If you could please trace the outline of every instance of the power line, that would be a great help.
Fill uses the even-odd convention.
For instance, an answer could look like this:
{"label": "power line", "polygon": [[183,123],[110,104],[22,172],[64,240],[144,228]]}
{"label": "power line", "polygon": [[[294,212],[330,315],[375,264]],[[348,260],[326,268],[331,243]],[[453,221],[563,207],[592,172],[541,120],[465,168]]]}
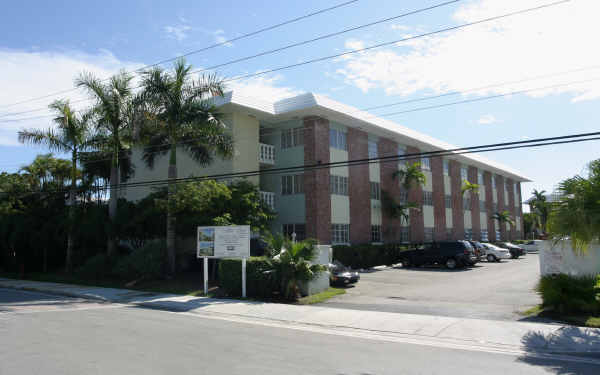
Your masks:
{"label": "power line", "polygon": [[[544,4],[540,6],[534,7],[512,12],[497,16],[491,17],[476,21],[455,26],[441,29],[434,31],[396,40],[382,43],[359,49],[352,50],[337,54],[322,57],[284,66],[223,80],[223,83],[231,82],[263,75],[275,72],[293,68],[336,58],[387,46],[407,41],[421,38],[445,32],[459,29],[516,15],[535,11],[573,1],[571,0],[561,0],[556,2]],[[0,118],[12,115],[27,113],[43,110],[46,108],[24,111],[17,113],[0,115]],[[247,57],[223,64],[227,64],[252,58],[253,56]],[[191,71],[194,73],[205,71],[206,69],[200,69]],[[438,6],[446,5],[445,2]],[[422,9],[414,12],[423,11]],[[260,56],[260,54],[254,56]]]}
{"label": "power line", "polygon": [[[173,183],[181,183],[194,181],[230,179],[251,177],[260,175],[279,174],[302,171],[307,171],[344,166],[353,166],[365,164],[392,162],[402,160],[418,159],[422,157],[438,157],[506,150],[512,149],[536,147],[600,140],[600,132],[584,133],[534,139],[473,146],[444,150],[422,152],[399,155],[395,155],[335,162],[306,165],[299,165],[290,167],[263,169],[233,173],[216,174],[197,177],[152,180],[121,184],[106,184],[97,188],[103,190],[116,186],[120,189],[129,187],[158,186]],[[55,190],[55,192],[68,192],[69,189]],[[34,193],[46,193],[48,192],[30,191]]]}
{"label": "power line", "polygon": [[341,53],[304,61],[302,62],[275,68],[255,73],[240,76],[222,81],[227,82],[250,78],[292,68],[349,55],[374,49],[399,43],[429,36],[445,32],[459,29],[516,15],[530,12],[558,5],[572,1],[573,0],[562,0],[557,2],[549,3],[535,7],[512,12],[497,16],[487,18],[480,20],[438,30],[392,41],[381,43],[367,47],[353,50]]}
{"label": "power line", "polygon": [[[349,5],[357,2],[360,0],[351,0],[334,6],[315,11],[305,15],[301,16],[251,32],[242,35],[231,39],[220,42],[195,50],[183,54],[172,58],[162,60],[152,64],[144,66],[132,72],[136,72],[172,61],[214,48],[225,45],[268,31],[293,23]],[[58,95],[75,91],[78,88],[72,88],[29,99],[16,102],[4,105],[0,105],[0,108],[6,108],[25,103],[39,100]],[[103,81],[110,79],[110,77],[102,80]]]}
{"label": "power line", "polygon": [[[232,60],[205,68],[194,70],[193,73],[198,73],[216,69],[222,67],[264,56],[272,54],[296,47],[312,43],[329,38],[376,25],[394,20],[434,9],[461,1],[462,0],[452,0],[431,6],[415,10],[391,17],[389,17],[365,24],[345,29],[340,31],[319,36],[318,37],[287,45],[248,56]],[[48,108],[38,108],[40,109],[24,110],[26,111],[7,113],[0,116],[0,118],[46,110]],[[72,102],[75,103],[90,100],[88,99],[83,99]],[[147,68],[159,64],[155,64],[145,67]],[[139,89],[142,85],[135,87]],[[13,123],[15,120],[11,120]]]}

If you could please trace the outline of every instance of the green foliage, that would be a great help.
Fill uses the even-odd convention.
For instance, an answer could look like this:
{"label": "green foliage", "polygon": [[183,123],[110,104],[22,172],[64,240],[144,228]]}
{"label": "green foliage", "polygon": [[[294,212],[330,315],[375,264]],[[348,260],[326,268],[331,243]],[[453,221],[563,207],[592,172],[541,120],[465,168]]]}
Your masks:
{"label": "green foliage", "polygon": [[159,278],[163,273],[164,264],[166,253],[166,245],[164,241],[154,241],[146,244],[142,247],[135,249],[129,254],[119,259],[114,269],[114,274],[124,279],[136,279],[140,278],[151,279]]}
{"label": "green foliage", "polygon": [[544,307],[548,307],[562,314],[572,314],[583,313],[596,314],[600,313],[600,276],[592,277],[576,277],[563,274],[552,276],[543,276],[538,284],[536,289],[541,296]]}
{"label": "green foliage", "polygon": [[285,241],[284,248],[274,260],[275,269],[281,282],[281,293],[284,298],[288,300],[296,300],[300,292],[300,283],[307,282],[313,279],[325,270],[324,266],[312,264],[317,254],[316,241],[312,240],[306,240],[297,242]]}
{"label": "green foliage", "polygon": [[473,193],[476,194],[479,192],[479,188],[480,186],[478,184],[472,183],[467,180],[464,180],[461,189],[462,194],[467,193],[465,192],[469,191]]}
{"label": "green foliage", "polygon": [[416,203],[410,202],[401,203],[397,203],[395,199],[386,191],[382,189],[381,196],[382,206],[385,214],[392,218],[399,219],[401,225],[402,223],[409,224],[409,214],[410,210],[418,211],[419,209]]}
{"label": "green foliage", "polygon": [[600,237],[600,159],[591,162],[588,166],[589,173],[587,178],[578,175],[563,181],[559,184],[560,200],[553,206],[548,223],[548,230],[557,240],[569,236],[572,242],[573,250],[581,253],[586,252],[589,244]]}
{"label": "green foliage", "polygon": [[[247,297],[269,298],[273,298],[276,292],[279,292],[280,282],[274,269],[273,261],[266,257],[252,257],[247,260],[246,272],[247,280]],[[219,262],[219,268],[218,272],[219,278],[219,287],[229,296],[241,296],[242,288],[241,263],[241,259],[221,259]]]}
{"label": "green foliage", "polygon": [[100,253],[88,259],[83,265],[76,269],[75,274],[79,277],[91,280],[98,280],[110,276],[113,263],[111,261],[104,253]]}
{"label": "green foliage", "polygon": [[426,181],[426,175],[422,172],[419,161],[411,164],[406,164],[404,167],[393,173],[392,178],[398,178],[402,187],[407,191],[413,187],[420,185],[425,185]]}
{"label": "green foliage", "polygon": [[539,228],[545,233],[547,229],[547,223],[549,218],[551,206],[547,199],[545,194],[546,192],[545,190],[539,191],[535,188],[532,193],[533,196],[529,203],[532,222],[532,230]]}
{"label": "green foliage", "polygon": [[382,265],[391,265],[400,262],[400,255],[403,250],[408,250],[408,245],[389,244],[377,245],[365,244],[363,245],[355,245],[347,246],[343,245],[337,246],[333,246],[333,259],[338,261],[345,265],[355,269],[365,269]]}
{"label": "green foliage", "polygon": [[511,216],[510,212],[507,210],[505,210],[501,212],[497,212],[492,215],[492,218],[497,221],[498,221],[499,224],[509,223],[511,225],[515,225],[515,223]]}

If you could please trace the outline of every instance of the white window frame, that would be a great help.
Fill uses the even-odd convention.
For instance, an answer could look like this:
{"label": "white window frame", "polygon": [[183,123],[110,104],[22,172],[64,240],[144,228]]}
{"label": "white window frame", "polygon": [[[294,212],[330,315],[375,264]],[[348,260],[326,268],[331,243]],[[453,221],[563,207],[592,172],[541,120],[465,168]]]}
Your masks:
{"label": "white window frame", "polygon": [[336,129],[330,129],[330,147],[333,148],[346,151],[348,150],[347,140],[347,136],[346,132]]}
{"label": "white window frame", "polygon": [[337,224],[333,223],[331,229],[331,238],[332,244],[349,244],[349,224]]}
{"label": "white window frame", "polygon": [[303,178],[303,174],[297,174],[295,175],[285,175],[281,176],[281,195],[287,195],[302,194],[304,193]]}
{"label": "white window frame", "polygon": [[371,243],[382,243],[382,236],[381,225],[371,225]]}
{"label": "white window frame", "polygon": [[349,196],[349,188],[348,177],[335,175],[330,175],[330,194],[335,195]]}

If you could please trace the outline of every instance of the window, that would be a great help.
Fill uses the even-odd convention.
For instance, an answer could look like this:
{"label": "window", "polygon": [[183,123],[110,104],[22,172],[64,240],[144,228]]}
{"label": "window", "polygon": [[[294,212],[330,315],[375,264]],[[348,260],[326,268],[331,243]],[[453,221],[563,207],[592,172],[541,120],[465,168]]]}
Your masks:
{"label": "window", "polygon": [[423,205],[429,206],[433,206],[433,195],[431,191],[423,191]]}
{"label": "window", "polygon": [[331,235],[332,243],[335,244],[344,244],[349,243],[349,224],[332,224]]}
{"label": "window", "polygon": [[330,129],[330,147],[342,150],[347,150],[347,144],[346,133],[342,131],[335,129]]}
{"label": "window", "polygon": [[286,129],[282,131],[281,138],[281,149],[304,145],[303,128],[294,128],[292,129]]}
{"label": "window", "polygon": [[460,169],[461,182],[462,181],[467,180],[468,182],[468,172],[467,167],[462,166]]}
{"label": "window", "polygon": [[452,207],[452,199],[451,195],[445,195],[445,207],[449,209],[453,208]]}
{"label": "window", "polygon": [[281,180],[282,182],[281,194],[284,195],[300,194],[304,193],[303,178],[302,173],[297,175],[290,175],[282,176]]}
{"label": "window", "polygon": [[479,200],[479,208],[480,212],[486,212],[486,206],[485,201],[481,200]]}
{"label": "window", "polygon": [[433,242],[434,228],[430,227],[425,227],[424,230],[424,242]]}
{"label": "window", "polygon": [[478,185],[483,186],[484,184],[484,178],[483,173],[482,171],[478,171]]}
{"label": "window", "polygon": [[517,185],[516,183],[513,185],[514,191],[515,202],[519,201],[518,200],[518,192]]}
{"label": "window", "polygon": [[380,200],[380,183],[376,182],[370,182],[370,195],[371,199],[378,200]]}
{"label": "window", "polygon": [[400,242],[405,243],[410,242],[409,227],[401,227],[400,230]]}
{"label": "window", "polygon": [[400,204],[404,204],[407,202],[408,198],[408,194],[406,190],[401,187],[400,189],[399,198],[399,202]]}
{"label": "window", "polygon": [[497,180],[497,176],[493,175],[492,176],[491,180],[492,182],[492,188],[495,189],[496,189]]}
{"label": "window", "polygon": [[[406,147],[402,145],[398,145],[397,155],[400,156],[404,156],[406,153]],[[400,159],[399,162],[399,164],[406,164],[406,160],[404,159]]]}
{"label": "window", "polygon": [[471,198],[469,197],[463,197],[463,210],[466,211],[470,211],[471,209]]}
{"label": "window", "polygon": [[424,170],[431,170],[430,159],[429,157],[422,157],[421,160],[421,168]]}
{"label": "window", "polygon": [[488,231],[486,230],[481,230],[481,240],[482,242],[486,242],[489,241],[488,236]]}
{"label": "window", "polygon": [[376,243],[382,242],[381,231],[381,226],[379,225],[372,225],[371,228],[371,242]]}
{"label": "window", "polygon": [[286,237],[292,239],[293,237],[293,233],[297,234],[296,235],[295,239],[298,241],[302,241],[302,240],[306,239],[306,225],[304,224],[283,224],[282,229],[282,234]]}
{"label": "window", "polygon": [[496,230],[496,241],[502,240],[501,239],[501,234],[500,230]]}
{"label": "window", "polygon": [[348,194],[348,177],[338,176],[334,175],[330,175],[330,193],[332,194],[339,195],[343,195],[347,196]]}
{"label": "window", "polygon": [[473,229],[466,229],[464,230],[465,240],[472,240],[473,235],[472,230]]}
{"label": "window", "polygon": [[379,157],[378,156],[377,142],[368,140],[368,156],[370,159],[375,158]]}
{"label": "window", "polygon": [[449,160],[445,159],[443,159],[443,175],[448,176],[449,176]]}

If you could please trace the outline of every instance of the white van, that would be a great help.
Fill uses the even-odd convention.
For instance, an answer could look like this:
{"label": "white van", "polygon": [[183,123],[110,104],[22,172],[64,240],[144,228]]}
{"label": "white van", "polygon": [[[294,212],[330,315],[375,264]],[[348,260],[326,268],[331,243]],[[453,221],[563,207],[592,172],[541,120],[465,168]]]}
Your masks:
{"label": "white van", "polygon": [[520,245],[523,249],[529,253],[533,252],[537,252],[541,249],[542,245],[542,240],[531,240],[527,242],[521,245]]}

